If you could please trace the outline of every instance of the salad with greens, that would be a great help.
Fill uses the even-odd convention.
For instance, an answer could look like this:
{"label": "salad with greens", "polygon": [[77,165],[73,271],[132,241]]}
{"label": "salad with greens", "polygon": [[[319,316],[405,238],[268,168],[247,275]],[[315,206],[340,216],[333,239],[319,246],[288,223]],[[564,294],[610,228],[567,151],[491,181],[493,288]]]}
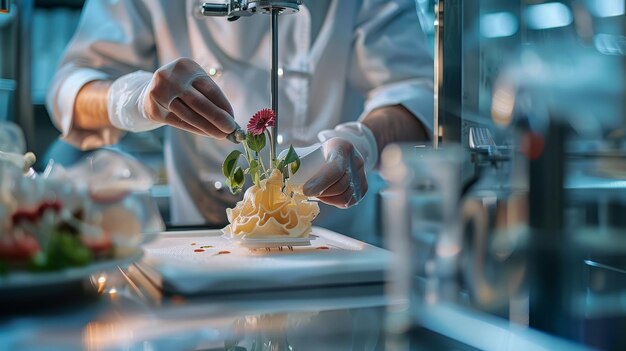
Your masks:
{"label": "salad with greens", "polygon": [[14,211],[10,217],[10,224],[0,235],[0,271],[5,273],[15,269],[33,271],[51,271],[74,267],[84,266],[97,259],[105,259],[112,258],[114,254],[114,246],[110,233],[103,229],[86,223],[80,210],[72,212],[67,211],[59,201],[46,201],[33,208],[20,208]]}
{"label": "salad with greens", "polygon": [[136,253],[142,241],[142,233],[158,233],[164,228],[157,208],[146,191],[152,184],[151,174],[135,161],[109,151],[99,151],[81,163],[71,168],[49,165],[43,173],[29,176],[13,162],[5,162],[0,156],[0,284],[3,275],[19,272],[48,272],[89,265],[94,262],[128,257]]}

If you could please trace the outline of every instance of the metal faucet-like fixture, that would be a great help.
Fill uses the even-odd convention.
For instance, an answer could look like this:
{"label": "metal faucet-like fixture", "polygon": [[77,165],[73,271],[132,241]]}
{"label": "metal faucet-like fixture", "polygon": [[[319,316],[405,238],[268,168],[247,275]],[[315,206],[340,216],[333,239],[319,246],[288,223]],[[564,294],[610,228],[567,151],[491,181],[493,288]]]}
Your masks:
{"label": "metal faucet-like fixture", "polygon": [[224,3],[203,3],[201,13],[206,16],[212,16],[227,17],[229,21],[234,21],[244,16],[251,16],[258,13],[271,15],[270,19],[271,23],[271,60],[272,64],[271,69],[271,103],[272,109],[275,113],[275,124],[271,130],[273,143],[270,146],[270,153],[273,161],[276,157],[276,145],[278,133],[278,124],[279,120],[278,103],[278,15],[283,14],[292,14],[299,11],[299,7],[302,3],[302,0],[229,0]]}
{"label": "metal faucet-like fixture", "polygon": [[299,12],[299,7],[302,3],[302,0],[230,0],[223,3],[203,3],[201,10],[202,14],[206,16],[214,16],[227,17],[231,22],[241,17],[247,17],[256,13],[271,14],[276,11],[279,14],[289,14]]}
{"label": "metal faucet-like fixture", "polygon": [[10,10],[11,0],[0,0],[0,13],[8,13]]}

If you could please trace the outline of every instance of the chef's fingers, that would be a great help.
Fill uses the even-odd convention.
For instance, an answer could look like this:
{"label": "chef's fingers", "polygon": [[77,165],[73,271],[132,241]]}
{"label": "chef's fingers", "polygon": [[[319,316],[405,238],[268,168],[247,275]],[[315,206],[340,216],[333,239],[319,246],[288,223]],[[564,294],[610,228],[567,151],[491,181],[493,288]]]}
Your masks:
{"label": "chef's fingers", "polygon": [[180,84],[184,81],[184,77],[177,76],[172,74],[171,69],[167,69],[168,66],[166,65],[155,72],[149,86],[148,87],[147,96],[153,103],[155,102],[164,108],[169,109],[169,106],[174,99],[184,90],[184,86]]}
{"label": "chef's fingers", "polygon": [[[351,186],[353,174],[352,170],[346,170],[343,176],[332,185],[325,190],[320,194],[320,197],[326,197],[339,195],[343,193]],[[355,172],[363,171],[363,167],[362,167]]]}
{"label": "chef's fingers", "polygon": [[323,196],[317,197],[321,202],[341,208],[348,208],[358,203],[365,195],[368,189],[368,185],[364,170],[360,169],[358,173],[352,175],[348,188],[340,194],[332,196]]}
{"label": "chef's fingers", "polygon": [[346,163],[335,158],[334,161],[327,161],[315,175],[304,184],[303,189],[304,196],[319,196],[327,189],[341,179],[346,172]]}
{"label": "chef's fingers", "polygon": [[170,112],[164,117],[163,121],[168,124],[172,126],[192,133],[198,135],[203,136],[207,135],[203,131],[186,122],[174,113]]}
{"label": "chef's fingers", "polygon": [[318,197],[324,197],[333,196],[341,194],[347,190],[350,185],[350,176],[348,172],[345,172],[343,176],[340,178],[333,184],[323,191]]}
{"label": "chef's fingers", "polygon": [[228,135],[219,129],[209,121],[192,109],[181,99],[177,98],[170,105],[169,110],[175,114],[187,123],[204,132],[204,134],[220,140],[225,138]]}
{"label": "chef's fingers", "polygon": [[363,161],[361,157],[350,142],[344,139],[338,138],[333,138],[323,142],[323,147],[326,160],[319,171],[304,184],[303,189],[303,193],[308,196],[319,196],[328,188],[336,182],[350,169],[358,168],[363,165]]}
{"label": "chef's fingers", "polygon": [[182,92],[179,97],[184,103],[202,117],[209,123],[222,133],[228,134],[230,133],[223,129],[230,129],[234,125],[236,126],[234,119],[230,114],[217,106],[209,99],[197,90],[190,87],[189,89]]}
{"label": "chef's fingers", "polygon": [[208,99],[210,104],[206,104],[202,107],[208,116],[214,118],[210,121],[223,132],[228,134],[234,131],[237,126],[234,119],[234,113],[232,107],[220,88],[217,85],[209,76],[204,76],[195,78],[191,85],[199,92]]}

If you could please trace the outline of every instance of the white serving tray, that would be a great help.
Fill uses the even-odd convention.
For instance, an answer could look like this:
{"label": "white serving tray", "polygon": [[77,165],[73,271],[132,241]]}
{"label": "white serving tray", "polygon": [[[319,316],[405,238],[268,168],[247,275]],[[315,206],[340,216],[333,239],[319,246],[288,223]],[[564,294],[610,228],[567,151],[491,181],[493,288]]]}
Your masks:
{"label": "white serving tray", "polygon": [[[275,247],[268,252],[264,249],[251,250],[237,245],[223,236],[220,230],[175,232],[165,232],[155,241],[144,246],[144,257],[136,266],[154,285],[166,293],[189,295],[232,292],[358,284],[363,283],[382,283],[391,257],[388,251],[319,227],[314,227],[311,246],[303,247],[294,247],[292,252],[285,247],[281,252]],[[205,252],[193,252],[202,248]],[[224,251],[230,253],[217,254]]]}

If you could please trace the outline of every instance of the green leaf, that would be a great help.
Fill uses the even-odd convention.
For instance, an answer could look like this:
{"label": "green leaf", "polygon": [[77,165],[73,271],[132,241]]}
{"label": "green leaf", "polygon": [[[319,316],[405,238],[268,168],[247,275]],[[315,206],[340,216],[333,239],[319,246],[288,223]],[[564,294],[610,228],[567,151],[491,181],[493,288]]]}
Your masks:
{"label": "green leaf", "polygon": [[256,160],[254,159],[250,161],[250,164],[248,170],[247,170],[251,177],[255,185],[258,185],[259,176],[260,168],[260,163]]}
{"label": "green leaf", "polygon": [[242,189],[242,187],[238,187],[235,183],[234,185],[231,180],[226,180],[226,184],[230,190],[233,195],[238,194]]}
{"label": "green leaf", "polygon": [[248,133],[248,134],[245,141],[248,146],[252,151],[259,152],[265,147],[266,143],[266,138],[265,133],[262,133],[256,136],[251,133]]}
{"label": "green leaf", "polygon": [[295,173],[299,170],[301,163],[300,159],[299,158],[294,162],[292,163],[290,167],[291,167],[291,174],[297,174]]}
{"label": "green leaf", "polygon": [[235,171],[239,156],[241,156],[242,152],[238,150],[233,150],[227,157],[224,161],[222,167],[223,174],[226,178],[230,178],[233,174]]}
{"label": "green leaf", "polygon": [[299,161],[299,157],[294,149],[292,145],[291,145],[285,158],[283,161],[285,165],[287,165],[297,161],[298,159]]}
{"label": "green leaf", "polygon": [[283,160],[278,163],[277,168],[280,169],[284,176],[288,178],[287,167],[291,170],[291,174],[295,174],[299,168],[301,164],[300,159],[292,145],[288,151]]}
{"label": "green leaf", "polygon": [[244,178],[244,174],[243,170],[239,167],[238,166],[233,175],[232,181],[233,179],[233,184],[239,187],[243,187],[245,179]]}
{"label": "green leaf", "polygon": [[233,172],[232,176],[227,178],[225,183],[229,188],[231,191],[231,193],[236,194],[242,190],[245,182],[244,171],[241,167],[236,167],[236,168]]}

